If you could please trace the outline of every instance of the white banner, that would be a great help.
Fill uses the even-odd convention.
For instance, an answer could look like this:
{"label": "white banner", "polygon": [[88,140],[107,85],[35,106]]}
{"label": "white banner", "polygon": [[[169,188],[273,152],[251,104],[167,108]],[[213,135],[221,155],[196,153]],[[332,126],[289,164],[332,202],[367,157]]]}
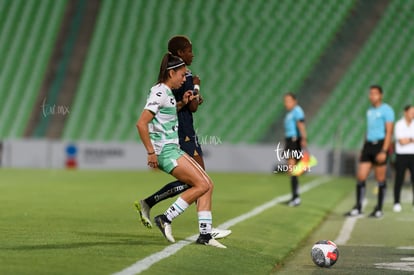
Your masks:
{"label": "white banner", "polygon": [[[139,143],[97,142],[88,142],[80,141],[76,142],[27,139],[23,140],[7,140],[3,142],[2,162],[3,166],[21,168],[95,169],[140,170],[147,169],[147,154],[143,145]],[[271,173],[277,164],[285,162],[277,156],[277,145],[231,145],[218,143],[202,145],[206,167],[207,171],[234,172],[262,172]],[[325,174],[329,172],[328,151],[311,147],[310,151],[318,160],[318,166],[312,167],[311,172],[317,174]]]}

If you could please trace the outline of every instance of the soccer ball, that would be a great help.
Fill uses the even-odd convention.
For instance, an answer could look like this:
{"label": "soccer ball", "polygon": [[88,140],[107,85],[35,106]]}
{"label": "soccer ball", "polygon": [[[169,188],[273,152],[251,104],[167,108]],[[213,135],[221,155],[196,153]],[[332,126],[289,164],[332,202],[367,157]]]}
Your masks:
{"label": "soccer ball", "polygon": [[339,252],[337,247],[335,243],[331,241],[327,240],[323,240],[316,242],[313,246],[311,252],[311,256],[313,261],[317,266],[322,267],[329,267],[335,264],[339,257]]}

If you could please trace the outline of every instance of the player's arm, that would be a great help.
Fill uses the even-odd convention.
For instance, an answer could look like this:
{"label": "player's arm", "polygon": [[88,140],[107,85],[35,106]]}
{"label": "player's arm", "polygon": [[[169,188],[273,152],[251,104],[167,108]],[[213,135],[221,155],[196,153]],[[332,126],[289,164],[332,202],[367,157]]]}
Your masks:
{"label": "player's arm", "polygon": [[195,112],[198,110],[199,102],[199,95],[197,95],[199,94],[195,95],[193,99],[188,103],[188,107],[190,111],[194,113]]}
{"label": "player's arm", "polygon": [[158,164],[157,158],[155,154],[155,151],[151,142],[150,138],[148,125],[154,117],[154,113],[147,109],[144,109],[141,115],[136,124],[137,129],[142,142],[147,151],[148,157],[148,165],[152,167],[153,168],[157,168]]}
{"label": "player's arm", "polygon": [[404,145],[406,145],[412,142],[414,142],[414,140],[410,138],[401,138],[397,140],[399,144]]}
{"label": "player's arm", "polygon": [[386,110],[385,117],[385,137],[383,147],[381,151],[387,153],[390,148],[392,141],[393,132],[394,126],[394,122],[395,116],[394,111],[390,108]]}
{"label": "player's arm", "polygon": [[379,162],[384,162],[386,161],[387,153],[391,145],[392,136],[393,128],[393,122],[386,122],[385,125],[385,129],[386,133],[382,149],[381,149],[380,153],[377,154],[376,159]]}
{"label": "player's arm", "polygon": [[179,111],[186,105],[194,99],[193,92],[190,90],[189,90],[185,92],[181,101],[178,101],[176,104],[177,111]]}
{"label": "player's arm", "polygon": [[376,160],[379,162],[385,162],[386,160],[388,150],[391,148],[392,137],[394,125],[394,121],[395,117],[393,110],[391,108],[385,111],[385,136],[383,146],[380,153],[376,155]]}
{"label": "player's arm", "polygon": [[193,93],[194,97],[191,101],[188,106],[190,111],[192,112],[196,112],[198,110],[198,106],[202,104],[202,98],[200,94],[200,87],[201,81],[199,77],[199,76],[195,75],[197,76],[193,76],[193,81],[194,89]]}
{"label": "player's arm", "polygon": [[302,120],[297,121],[297,127],[299,131],[301,139],[301,145],[302,149],[306,148],[307,146],[307,135],[305,123],[304,119],[300,119]]}
{"label": "player's arm", "polygon": [[383,152],[387,152],[389,150],[391,143],[392,139],[393,127],[393,122],[386,122],[385,127],[386,133],[382,150]]}
{"label": "player's arm", "polygon": [[400,134],[401,130],[399,126],[401,124],[397,123],[395,127],[394,134],[395,132],[395,138],[397,142],[401,145],[406,145],[414,141],[413,140],[413,139],[401,136]]}
{"label": "player's arm", "polygon": [[384,140],[383,146],[380,153],[378,154],[376,158],[378,162],[384,162],[386,159],[387,153],[391,145],[392,136],[393,128],[393,122],[386,122],[385,125],[385,130],[386,132]]}

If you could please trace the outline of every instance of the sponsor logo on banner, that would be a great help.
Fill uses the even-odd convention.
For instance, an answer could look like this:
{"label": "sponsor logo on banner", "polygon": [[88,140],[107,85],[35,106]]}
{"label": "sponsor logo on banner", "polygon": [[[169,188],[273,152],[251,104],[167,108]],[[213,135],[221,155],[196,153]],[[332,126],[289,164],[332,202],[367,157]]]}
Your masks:
{"label": "sponsor logo on banner", "polygon": [[66,156],[65,167],[69,169],[73,169],[78,167],[78,163],[77,158],[78,150],[77,146],[73,144],[68,144],[65,150],[66,154]]}
{"label": "sponsor logo on banner", "polygon": [[85,147],[82,152],[83,154],[84,159],[86,163],[95,164],[102,164],[107,162],[108,161],[116,159],[121,159],[125,154],[124,150],[122,148],[118,148],[90,147]]}

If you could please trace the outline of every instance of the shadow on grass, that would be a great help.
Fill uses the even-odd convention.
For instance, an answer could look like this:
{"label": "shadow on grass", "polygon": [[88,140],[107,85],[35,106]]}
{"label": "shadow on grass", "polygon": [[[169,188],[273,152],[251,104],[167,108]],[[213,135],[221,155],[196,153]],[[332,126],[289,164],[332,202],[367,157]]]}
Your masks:
{"label": "shadow on grass", "polygon": [[0,250],[29,251],[41,250],[66,249],[72,249],[93,247],[102,246],[130,246],[153,245],[166,245],[166,240],[162,236],[156,237],[145,235],[139,235],[123,233],[87,232],[73,232],[80,236],[84,236],[97,239],[93,241],[88,240],[84,241],[63,243],[54,243],[42,244],[24,245],[4,247],[0,247]]}

